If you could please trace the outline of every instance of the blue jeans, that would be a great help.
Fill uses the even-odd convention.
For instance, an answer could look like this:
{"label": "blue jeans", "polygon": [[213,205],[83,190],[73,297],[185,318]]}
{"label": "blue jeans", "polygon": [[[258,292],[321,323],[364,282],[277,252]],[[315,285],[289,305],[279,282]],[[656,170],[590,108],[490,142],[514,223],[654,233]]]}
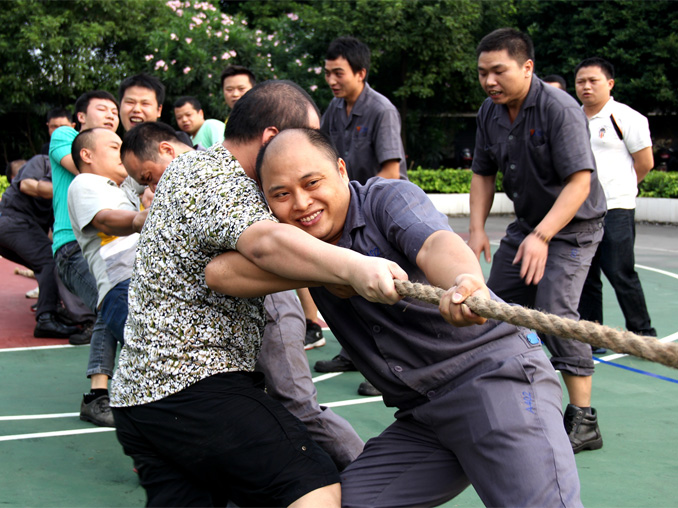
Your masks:
{"label": "blue jeans", "polygon": [[[79,246],[76,241],[72,241],[59,248],[55,254],[55,259],[59,276],[61,280],[68,290],[77,295],[93,312],[97,311],[98,294],[96,280],[89,270],[88,264]],[[107,327],[100,313],[98,313],[93,329],[90,346],[89,360],[86,373],[87,377],[97,374],[105,374],[110,378],[113,374],[117,342],[113,334]]]}
{"label": "blue jeans", "polygon": [[656,332],[651,323],[642,287],[637,273],[634,268],[635,262],[634,250],[635,236],[635,209],[613,209],[608,211],[604,223],[604,235],[594,258],[585,283],[579,305],[580,319],[603,323],[603,298],[601,270],[614,288],[618,302],[625,318],[627,330],[641,335],[656,336]]}
{"label": "blue jeans", "polygon": [[128,314],[128,295],[130,278],[119,283],[110,290],[103,299],[100,311],[104,321],[113,335],[120,344],[124,344],[124,329]]}

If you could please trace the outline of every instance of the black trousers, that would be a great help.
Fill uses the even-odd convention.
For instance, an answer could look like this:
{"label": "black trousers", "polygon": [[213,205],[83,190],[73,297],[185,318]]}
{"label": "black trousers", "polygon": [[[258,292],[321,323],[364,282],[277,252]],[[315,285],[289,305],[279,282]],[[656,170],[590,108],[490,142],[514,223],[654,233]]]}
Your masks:
{"label": "black trousers", "polygon": [[52,252],[52,243],[46,232],[41,229],[39,225],[32,220],[3,214],[0,218],[0,255],[14,262],[25,266],[34,272],[40,289],[36,313],[36,319],[40,314],[56,311],[59,299],[58,287],[55,275],[55,264]]}

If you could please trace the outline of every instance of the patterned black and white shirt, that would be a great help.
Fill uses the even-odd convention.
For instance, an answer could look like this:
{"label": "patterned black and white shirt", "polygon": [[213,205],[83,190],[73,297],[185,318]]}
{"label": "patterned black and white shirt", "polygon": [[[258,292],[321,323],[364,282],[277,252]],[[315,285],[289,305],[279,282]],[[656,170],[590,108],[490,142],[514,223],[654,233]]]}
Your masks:
{"label": "patterned black and white shirt", "polygon": [[260,220],[275,221],[254,181],[248,177],[236,159],[220,144],[205,151],[190,152],[177,157],[167,168],[160,182],[139,242],[129,293],[129,314],[125,330],[125,339],[112,385],[111,405],[121,407],[143,404],[167,397],[209,376],[228,371],[252,371],[260,348],[265,318],[262,298],[245,299],[230,297],[213,292],[205,285],[204,268],[217,254],[234,249],[240,235],[247,227]]}

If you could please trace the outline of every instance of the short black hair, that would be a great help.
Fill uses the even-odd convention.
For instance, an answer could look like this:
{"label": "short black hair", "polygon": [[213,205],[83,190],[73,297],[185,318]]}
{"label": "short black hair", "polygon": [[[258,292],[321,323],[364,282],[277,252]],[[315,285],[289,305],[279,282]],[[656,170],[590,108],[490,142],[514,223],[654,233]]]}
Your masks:
{"label": "short black hair", "polygon": [[129,152],[141,161],[155,161],[157,158],[157,147],[160,142],[165,141],[175,143],[183,143],[178,137],[176,132],[171,126],[159,121],[154,122],[145,122],[135,126],[124,135],[120,153],[122,160]]}
{"label": "short black hair", "polygon": [[50,120],[54,118],[67,118],[70,122],[72,117],[69,111],[63,107],[54,108],[49,110],[46,116],[46,121],[48,124]]}
{"label": "short black hair", "polygon": [[326,60],[335,60],[340,57],[346,58],[354,74],[363,69],[366,71],[366,79],[370,69],[371,57],[371,53],[369,47],[355,37],[347,36],[337,38],[331,42],[326,54]]}
{"label": "short black hair", "polygon": [[174,102],[173,106],[175,109],[183,106],[188,103],[192,105],[195,110],[198,111],[202,110],[202,106],[198,99],[194,97],[190,96],[182,96]]}
{"label": "short black hair", "polygon": [[515,59],[520,65],[524,64],[528,59],[534,61],[535,60],[533,43],[529,35],[512,28],[500,28],[483,37],[476,49],[476,56],[479,57],[481,53],[506,50],[511,58]]}
{"label": "short black hair", "polygon": [[581,68],[590,67],[599,67],[608,80],[610,79],[614,79],[615,75],[615,72],[613,64],[606,60],[600,57],[591,57],[585,59],[578,64],[575,69],[574,73],[575,77]]}
{"label": "short black hair", "polygon": [[[335,162],[339,159],[339,155],[332,141],[326,134],[319,130],[306,127],[289,129],[288,132],[292,131],[297,132],[303,135],[311,145],[318,149],[328,160]],[[261,175],[261,171],[266,157],[267,149],[271,144],[276,142],[277,136],[260,148],[258,153],[256,163],[256,174],[259,182],[262,182]]]}
{"label": "short black hair", "polygon": [[222,89],[223,85],[226,78],[238,75],[247,75],[253,88],[256,84],[256,79],[254,74],[251,70],[246,67],[239,65],[228,65],[221,74],[220,81]]}
{"label": "short black hair", "polygon": [[561,85],[562,89],[564,90],[567,88],[566,81],[562,76],[555,74],[550,74],[541,79],[543,80],[541,81],[548,82],[556,82]]}
{"label": "short black hair", "polygon": [[156,77],[145,73],[141,73],[127,78],[122,81],[119,87],[119,98],[121,101],[126,90],[131,87],[136,86],[152,90],[155,92],[156,99],[159,106],[163,105],[165,98],[165,85]]}
{"label": "short black hair", "polygon": [[74,140],[71,149],[71,153],[74,164],[78,172],[82,172],[81,168],[82,160],[79,152],[84,148],[93,149],[93,141],[98,130],[106,130],[101,127],[87,129],[79,133]]}
{"label": "short black hair", "polygon": [[309,109],[313,109],[320,116],[319,111],[313,100],[299,85],[287,80],[271,80],[260,83],[250,90],[236,102],[226,125],[225,134],[225,139],[238,143],[246,143],[262,135],[266,128],[275,127],[280,131],[291,128],[308,127],[309,115]]}
{"label": "short black hair", "polygon": [[103,90],[95,90],[86,92],[79,97],[75,102],[73,119],[76,124],[76,130],[80,130],[81,125],[77,118],[77,114],[81,112],[86,113],[89,104],[92,99],[102,99],[111,101],[119,108],[118,102],[112,94]]}

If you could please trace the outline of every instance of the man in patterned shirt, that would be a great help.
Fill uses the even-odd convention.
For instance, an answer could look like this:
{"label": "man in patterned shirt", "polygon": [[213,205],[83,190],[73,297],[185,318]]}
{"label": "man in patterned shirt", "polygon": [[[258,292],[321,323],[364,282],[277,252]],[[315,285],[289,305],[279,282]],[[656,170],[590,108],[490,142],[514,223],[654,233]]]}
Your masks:
{"label": "man in patterned shirt", "polygon": [[319,125],[318,110],[305,92],[290,82],[271,81],[258,85],[236,103],[227,126],[224,143],[204,152],[191,152],[177,157],[167,168],[157,190],[152,207],[142,231],[129,290],[129,315],[125,332],[125,343],[114,378],[112,398],[118,437],[126,453],[133,458],[150,505],[172,506],[213,505],[229,499],[242,506],[340,506],[339,476],[330,458],[313,442],[302,423],[264,393],[260,376],[253,372],[265,321],[263,299],[230,298],[207,289],[203,270],[214,256],[228,250],[237,250],[264,269],[294,279],[349,285],[369,300],[392,304],[399,300],[392,279],[407,276],[395,263],[326,245],[294,227],[276,223],[254,181],[256,156],[260,147],[283,129]]}

